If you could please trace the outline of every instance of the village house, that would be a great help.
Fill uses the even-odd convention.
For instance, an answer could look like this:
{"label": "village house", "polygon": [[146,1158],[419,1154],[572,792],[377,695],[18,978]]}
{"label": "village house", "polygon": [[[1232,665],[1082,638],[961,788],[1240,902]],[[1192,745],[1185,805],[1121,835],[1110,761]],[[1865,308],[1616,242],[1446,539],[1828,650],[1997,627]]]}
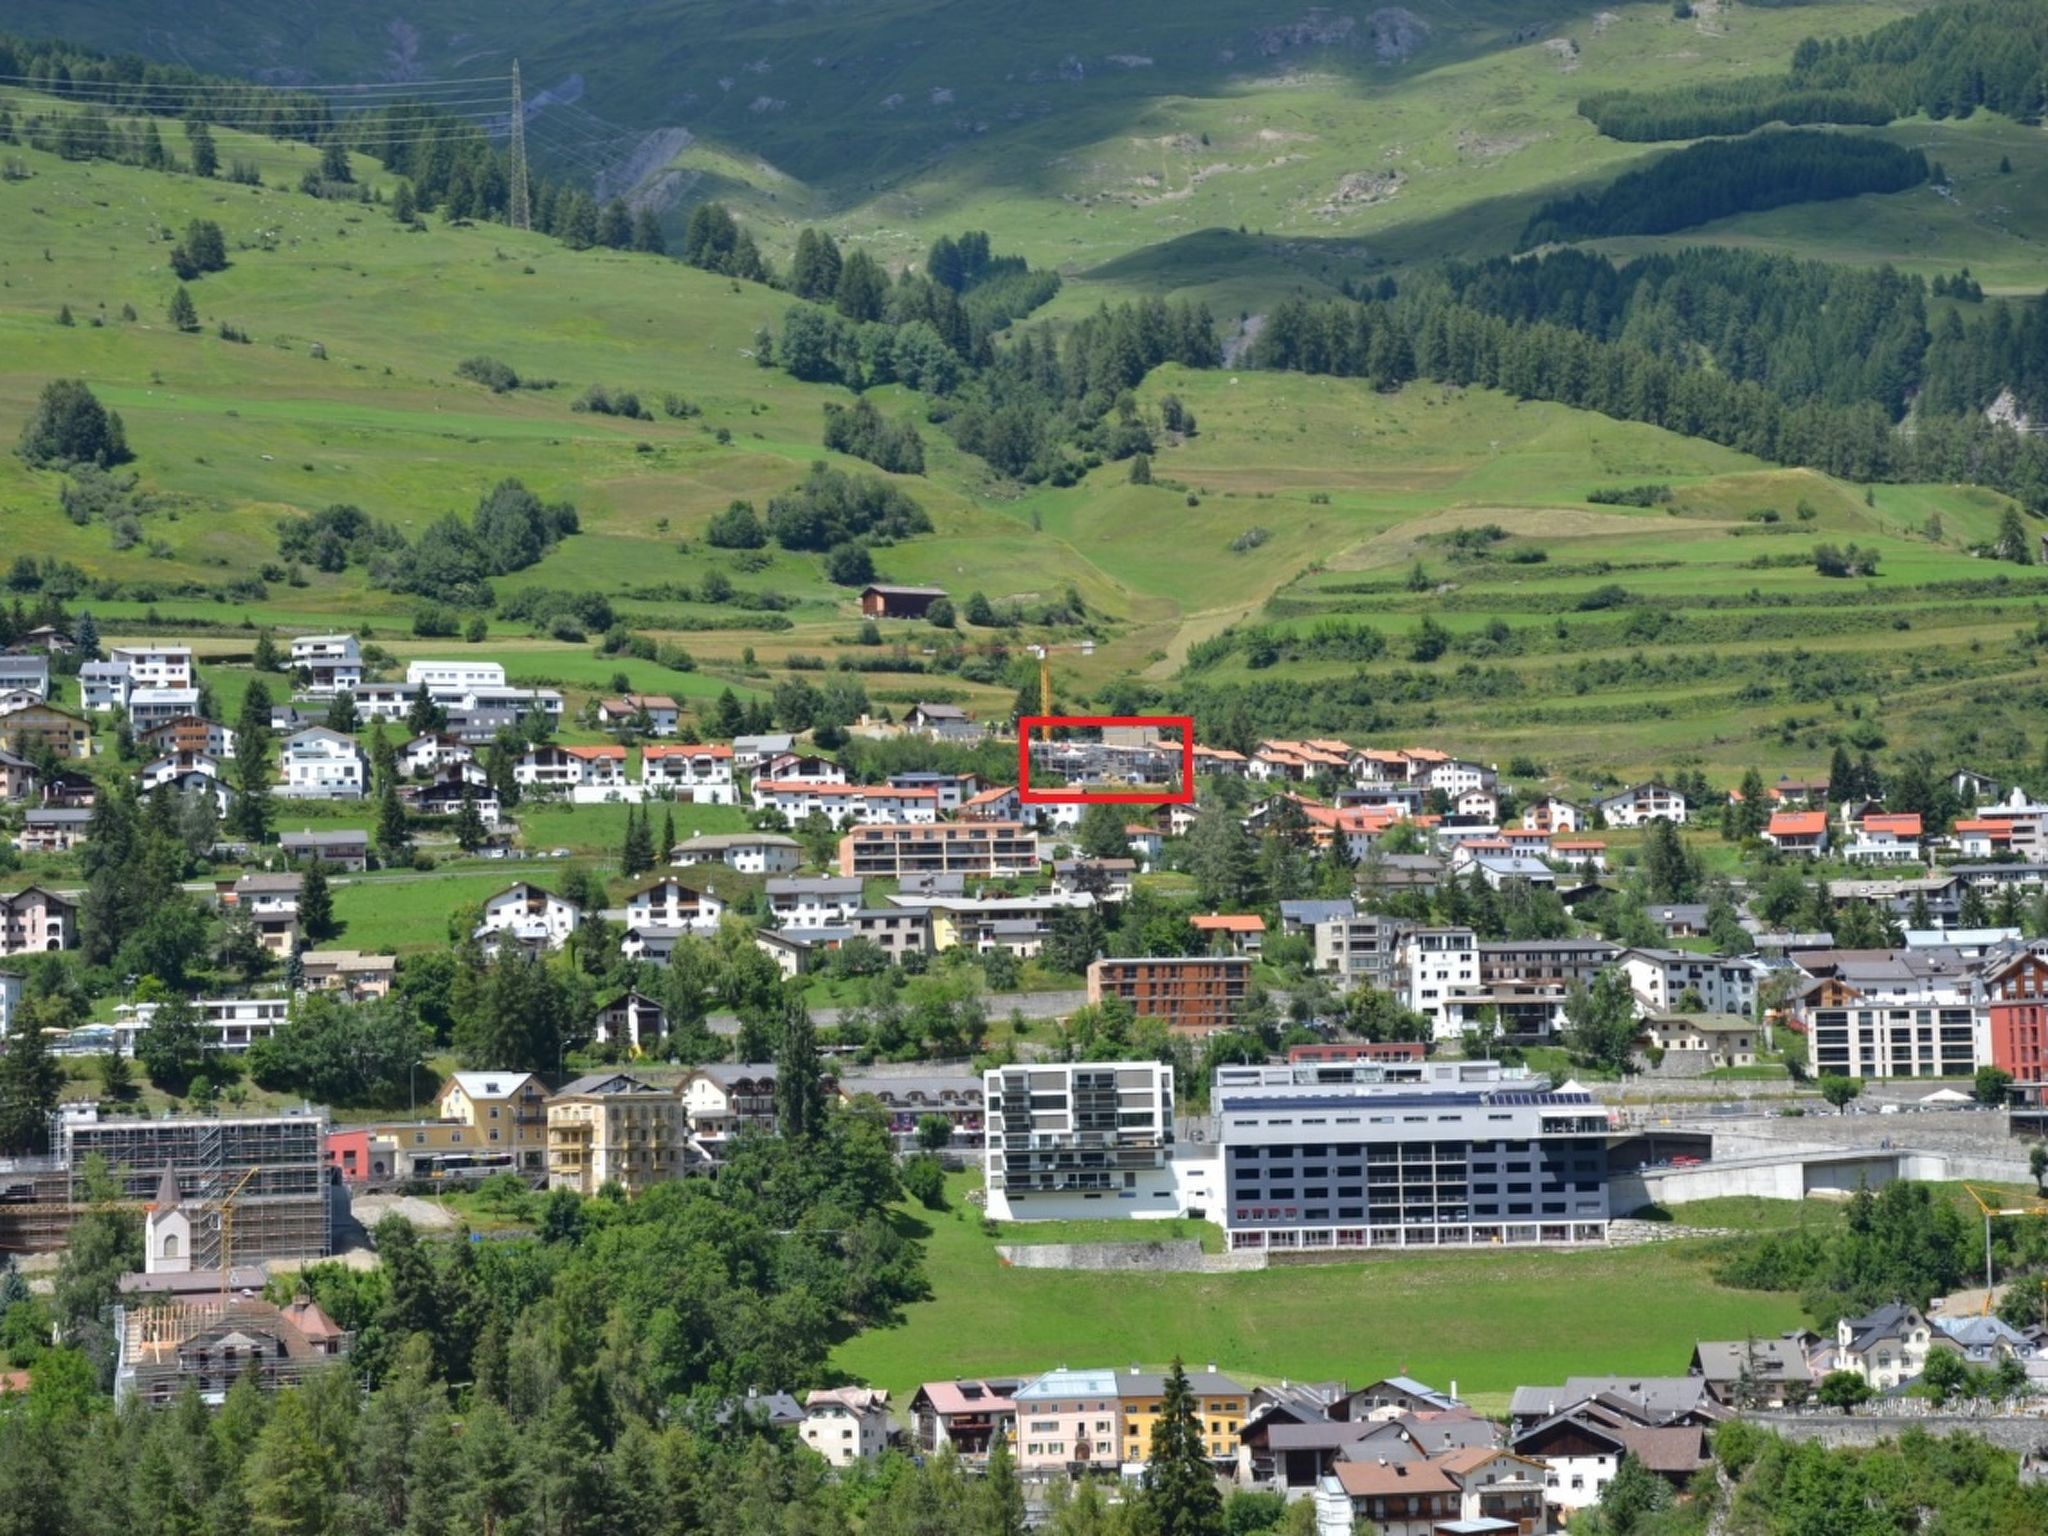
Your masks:
{"label": "village house", "polygon": [[[1194,1403],[1196,1427],[1203,1450],[1210,1461],[1220,1464],[1235,1459],[1240,1428],[1248,1411],[1248,1388],[1220,1372],[1212,1362],[1201,1371],[1186,1371],[1187,1384]],[[1141,1463],[1149,1459],[1153,1432],[1160,1418],[1166,1379],[1162,1373],[1142,1371],[1135,1365],[1116,1376],[1119,1421],[1126,1463]]]}
{"label": "village house", "polygon": [[400,772],[409,777],[422,777],[445,768],[476,763],[475,750],[451,734],[435,732],[414,736],[398,750],[397,759]]}
{"label": "village house", "polygon": [[765,894],[770,914],[784,928],[844,927],[862,904],[863,882],[856,878],[821,876],[817,877],[772,877],[765,883]]}
{"label": "village house", "polygon": [[867,1099],[885,1112],[899,1151],[908,1152],[919,1149],[922,1122],[933,1116],[945,1119],[951,1136],[945,1147],[953,1150],[977,1152],[983,1147],[985,1094],[982,1078],[970,1071],[955,1072],[937,1071],[918,1075],[893,1074],[841,1078],[838,1085],[839,1102],[849,1105]]}
{"label": "village house", "polygon": [[488,1151],[512,1154],[517,1171],[536,1174],[546,1169],[549,1119],[547,1088],[536,1074],[513,1071],[458,1071],[450,1074],[437,1099],[437,1112],[442,1120],[461,1123],[473,1130],[477,1143]]}
{"label": "village house", "polygon": [[33,884],[14,894],[0,894],[0,957],[59,951],[76,947],[78,939],[76,902]]}
{"label": "village house", "polygon": [[483,905],[482,918],[474,934],[490,951],[507,942],[529,949],[560,949],[580,923],[581,913],[575,905],[544,888],[521,881],[490,897]]}
{"label": "village house", "polygon": [[642,929],[652,927],[692,930],[707,932],[715,930],[728,908],[723,899],[707,889],[701,889],[672,876],[665,876],[635,890],[627,896],[624,907],[625,921],[631,928]]}
{"label": "village house", "polygon": [[915,1451],[928,1457],[949,1449],[969,1466],[982,1466],[998,1435],[1016,1447],[1016,1406],[1012,1395],[1020,1383],[1006,1379],[965,1379],[922,1383],[910,1401],[908,1414]]}
{"label": "village house", "polygon": [[266,952],[280,956],[291,954],[299,938],[298,904],[304,876],[294,872],[278,874],[248,873],[231,882],[223,882],[217,898],[219,905],[246,915],[260,945]]}
{"label": "village house", "polygon": [[634,729],[648,735],[669,736],[676,734],[680,719],[680,707],[675,699],[667,695],[629,693],[601,699],[597,705],[597,717],[601,727],[614,731]]}
{"label": "village house", "polygon": [[887,1449],[891,1433],[887,1391],[851,1386],[810,1391],[805,1400],[805,1418],[798,1432],[801,1441],[838,1469],[879,1459]]}
{"label": "village house", "polygon": [[1685,797],[1666,786],[1652,781],[1635,785],[1594,802],[1595,807],[1610,826],[1637,827],[1659,819],[1681,825],[1688,821],[1688,806]]}
{"label": "village house", "polygon": [[131,689],[127,704],[128,717],[132,728],[138,731],[147,731],[197,711],[200,703],[200,694],[196,688],[139,688]]}
{"label": "village house", "polygon": [[354,634],[327,634],[294,637],[291,643],[291,663],[294,673],[302,676],[304,692],[316,696],[329,696],[352,692],[363,684],[364,671],[359,642]]}
{"label": "village house", "polygon": [[138,734],[136,740],[141,748],[159,755],[182,753],[204,754],[224,762],[235,758],[235,733],[228,727],[195,714],[185,714]]}
{"label": "village house", "polygon": [[1212,953],[1226,953],[1257,958],[1262,949],[1265,932],[1264,918],[1257,913],[1247,914],[1197,914],[1190,918],[1191,925],[1206,941]]}
{"label": "village house", "polygon": [[315,832],[304,830],[296,833],[282,833],[279,840],[281,849],[287,859],[295,863],[308,862],[315,859],[343,872],[363,872],[368,868],[369,842],[368,833],[357,830]]}
{"label": "village house", "polygon": [[1872,812],[1853,825],[1854,838],[1842,852],[1848,862],[1890,864],[1918,862],[1922,856],[1923,822],[1919,813],[1884,814]]}
{"label": "village house", "polygon": [[937,792],[927,789],[899,789],[885,785],[852,785],[759,780],[752,786],[755,804],[779,812],[794,826],[813,814],[821,814],[835,826],[925,825],[938,822]]}
{"label": "village house", "polygon": [[15,838],[17,847],[24,853],[64,853],[81,846],[86,840],[93,812],[83,809],[32,808],[24,813],[22,828]]}
{"label": "village house", "polygon": [[1697,995],[1701,1012],[1748,1017],[1754,1014],[1758,965],[1748,959],[1707,955],[1681,950],[1635,948],[1624,951],[1619,960],[1644,1010],[1663,1015],[1680,1011],[1680,999],[1689,991]]}
{"label": "village house", "polygon": [[1690,1053],[1704,1058],[1711,1068],[1736,1068],[1756,1065],[1759,1028],[1747,1018],[1721,1014],[1670,1014],[1649,1016],[1644,1025],[1642,1038],[1654,1049],[1667,1053]]}
{"label": "village house", "polygon": [[1828,851],[1828,815],[1823,811],[1779,811],[1771,814],[1762,835],[1765,841],[1782,853],[1797,854],[1812,857]]}
{"label": "village house", "polygon": [[33,763],[12,753],[0,751],[0,799],[12,802],[18,802],[33,796],[37,787],[37,772]]}
{"label": "village house", "polygon": [[[777,1126],[776,1089],[777,1068],[771,1063],[709,1063],[693,1069],[677,1088],[684,1121],[693,1139],[717,1162],[728,1142],[740,1132],[751,1129],[772,1135]],[[823,1086],[829,1095],[837,1089],[828,1079]]]}
{"label": "village house", "polygon": [[680,1102],[675,1093],[623,1072],[599,1072],[573,1080],[546,1101],[548,1187],[570,1189],[587,1197],[614,1182],[631,1197],[684,1172],[686,1154]]}
{"label": "village house", "polygon": [[1521,824],[1524,829],[1543,832],[1555,836],[1561,833],[1577,833],[1587,829],[1589,821],[1585,811],[1575,803],[1553,796],[1547,796],[1526,807],[1522,813]]}
{"label": "village house", "polygon": [[153,689],[186,689],[194,686],[193,651],[189,645],[146,644],[108,648],[108,660],[128,666],[134,687]]}
{"label": "village house", "polygon": [[856,827],[839,841],[839,874],[878,879],[899,879],[918,874],[959,874],[973,878],[998,879],[1039,874],[1040,866],[1037,834],[1014,822],[980,821],[930,825],[905,823]]}
{"label": "village house", "polygon": [[1895,1301],[1860,1317],[1843,1316],[1837,1323],[1831,1344],[1821,1346],[1812,1368],[1820,1375],[1843,1370],[1861,1377],[1877,1392],[1887,1392],[1922,1374],[1931,1347],[1952,1347],[1946,1338],[1938,1335],[1917,1307]]}
{"label": "village house", "polygon": [[658,1001],[630,989],[602,1005],[595,1015],[594,1036],[599,1044],[619,1046],[636,1053],[653,1050],[667,1033],[666,1011]]}
{"label": "village house", "polygon": [[793,872],[799,867],[801,846],[794,838],[774,833],[745,832],[739,833],[697,835],[677,844],[669,851],[672,864],[686,866],[704,863],[721,863],[741,873],[778,874]]}
{"label": "village house", "polygon": [[360,799],[367,793],[369,774],[368,759],[352,737],[323,727],[313,727],[290,736],[283,742],[281,760],[284,782],[278,793],[284,797],[330,799]]}
{"label": "village house", "polygon": [[798,928],[755,928],[750,936],[755,947],[772,960],[786,979],[811,973],[824,958],[857,936],[855,929],[849,926]]}
{"label": "village house", "polygon": [[648,793],[665,795],[685,804],[730,805],[739,802],[730,745],[648,744],[642,751],[641,781]]}
{"label": "village house", "polygon": [[1732,1408],[1780,1408],[1802,1404],[1815,1388],[1815,1379],[1804,1348],[1795,1338],[1780,1338],[1698,1342],[1695,1347],[1688,1373],[1703,1380],[1713,1401]]}
{"label": "village house", "polygon": [[113,661],[90,661],[81,665],[79,672],[81,706],[87,713],[105,713],[127,709],[133,685],[130,670],[124,663]]}
{"label": "village house", "polygon": [[1020,1472],[1072,1474],[1092,1470],[1113,1473],[1120,1463],[1118,1378],[1113,1370],[1059,1368],[1026,1381],[1013,1394],[1017,1426],[1016,1463]]}
{"label": "village house", "polygon": [[60,759],[85,759],[93,754],[92,727],[85,719],[66,710],[45,703],[29,705],[0,715],[0,749],[17,756],[33,758],[41,748]]}
{"label": "village house", "polygon": [[1104,903],[1118,903],[1130,898],[1137,866],[1135,860],[1124,858],[1091,859],[1073,858],[1053,861],[1051,889],[1058,894],[1085,893]]}
{"label": "village house", "polygon": [[390,955],[338,949],[304,951],[300,957],[304,989],[341,992],[356,1000],[388,996],[396,977],[396,958]]}

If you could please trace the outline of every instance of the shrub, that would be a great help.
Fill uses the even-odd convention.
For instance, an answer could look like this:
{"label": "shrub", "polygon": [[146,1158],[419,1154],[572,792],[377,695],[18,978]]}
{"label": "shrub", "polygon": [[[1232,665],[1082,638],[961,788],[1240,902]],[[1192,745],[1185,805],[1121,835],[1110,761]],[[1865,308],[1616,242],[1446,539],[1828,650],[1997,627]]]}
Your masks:
{"label": "shrub", "polygon": [[104,468],[130,459],[120,415],[104,407],[83,381],[63,379],[44,385],[35,411],[24,428],[17,451],[26,464],[36,468],[65,468],[88,463]]}

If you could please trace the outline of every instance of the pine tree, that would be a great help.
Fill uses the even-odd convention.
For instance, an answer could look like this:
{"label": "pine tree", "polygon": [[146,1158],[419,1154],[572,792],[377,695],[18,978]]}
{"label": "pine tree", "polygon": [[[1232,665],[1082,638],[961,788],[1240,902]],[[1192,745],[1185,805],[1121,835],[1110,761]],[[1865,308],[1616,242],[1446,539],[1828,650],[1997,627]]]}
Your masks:
{"label": "pine tree", "polygon": [[333,901],[325,863],[317,857],[303,869],[297,904],[297,911],[300,928],[308,940],[316,943],[331,937],[334,932]]}
{"label": "pine tree", "polygon": [[235,729],[234,779],[237,792],[230,806],[229,821],[240,837],[257,844],[270,836],[274,814],[270,775],[271,701],[268,689],[260,679],[248,683]]}
{"label": "pine tree", "polygon": [[410,226],[418,221],[417,199],[410,181],[401,179],[398,183],[390,205],[392,218],[401,225]]}
{"label": "pine tree", "polygon": [[196,308],[186,288],[181,283],[175,291],[168,308],[168,318],[177,330],[184,332],[195,332],[199,327],[199,320]]}
{"label": "pine tree", "polygon": [[17,1015],[0,1051],[0,1150],[12,1155],[37,1151],[45,1145],[48,1129],[47,1118],[57,1105],[64,1075],[56,1062],[48,1055],[39,1023],[30,1016]]}
{"label": "pine tree", "polygon": [[411,831],[405,810],[398,796],[396,783],[387,780],[383,786],[379,806],[376,841],[385,864],[390,865],[400,862],[411,848]]}
{"label": "pine tree", "polygon": [[260,630],[252,652],[251,665],[255,671],[275,673],[283,670],[283,656],[270,630]]}
{"label": "pine tree", "polygon": [[666,254],[665,236],[659,218],[651,208],[642,208],[635,217],[631,248],[638,252],[652,254]]}
{"label": "pine tree", "polygon": [[1153,1427],[1142,1500],[1150,1529],[1162,1536],[1223,1536],[1226,1530],[1220,1493],[1203,1444],[1198,1406],[1180,1359],[1176,1357],[1165,1380],[1160,1413]]}
{"label": "pine tree", "polygon": [[1026,1505],[1022,1487],[1017,1475],[1008,1437],[999,1426],[992,1440],[986,1464],[983,1493],[986,1510],[980,1529],[990,1536],[1022,1536],[1026,1528]]}
{"label": "pine tree", "polygon": [[347,690],[342,690],[334,695],[330,702],[325,721],[326,728],[347,735],[353,735],[359,727],[359,720],[353,693]]}
{"label": "pine tree", "polygon": [[205,122],[194,120],[186,123],[185,130],[191,154],[194,174],[202,178],[213,178],[217,173],[219,163],[217,149],[209,127]]}
{"label": "pine tree", "polygon": [[676,844],[676,831],[672,808],[665,808],[661,837],[655,851],[658,862],[667,860]]}
{"label": "pine tree", "polygon": [[465,785],[455,821],[454,832],[458,846],[464,853],[472,853],[482,846],[486,836],[486,830],[480,812],[474,787]]}
{"label": "pine tree", "polygon": [[76,619],[74,641],[78,657],[81,662],[101,660],[100,633],[96,620],[90,612],[81,610]]}
{"label": "pine tree", "polygon": [[792,1142],[805,1140],[823,1132],[824,1100],[815,1027],[800,997],[791,997],[785,1005],[781,1043],[776,1055],[775,1095],[779,1133]]}
{"label": "pine tree", "polygon": [[611,249],[624,249],[632,242],[633,222],[631,213],[622,197],[614,197],[606,203],[598,218],[595,230],[595,243]]}

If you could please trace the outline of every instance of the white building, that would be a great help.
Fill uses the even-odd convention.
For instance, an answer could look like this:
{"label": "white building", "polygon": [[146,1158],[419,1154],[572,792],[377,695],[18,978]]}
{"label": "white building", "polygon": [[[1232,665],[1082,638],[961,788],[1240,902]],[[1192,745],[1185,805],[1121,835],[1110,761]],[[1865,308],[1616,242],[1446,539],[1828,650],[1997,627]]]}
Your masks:
{"label": "white building", "polygon": [[756,805],[777,810],[794,825],[814,813],[823,814],[837,827],[850,821],[857,825],[935,824],[938,820],[938,793],[930,789],[900,789],[885,785],[839,785],[763,780],[753,786]]}
{"label": "white building", "polygon": [[199,691],[194,687],[151,687],[137,686],[130,689],[126,708],[135,732],[143,732],[185,716],[198,713]]}
{"label": "white building", "polygon": [[1175,1169],[1173,1068],[1156,1062],[1018,1064],[985,1072],[983,1081],[987,1120],[985,1167],[988,1218],[999,1221],[1106,1217],[1161,1218],[1182,1215],[1185,1206]]}
{"label": "white building", "polygon": [[707,932],[715,930],[726,911],[726,903],[716,893],[696,888],[674,877],[662,877],[628,896],[625,906],[625,922],[633,929],[656,927],[686,929]]}
{"label": "white building", "polygon": [[1659,783],[1647,782],[1630,787],[1611,796],[1596,800],[1595,805],[1610,825],[1622,827],[1642,826],[1652,821],[1662,820],[1682,825],[1688,821],[1688,804],[1683,795]]}
{"label": "white building", "polygon": [[733,749],[727,745],[661,744],[647,744],[642,751],[641,781],[647,792],[665,794],[685,803],[727,805],[736,804],[738,799],[733,762]]}
{"label": "white building", "polygon": [[407,665],[406,682],[415,687],[426,687],[439,703],[438,695],[443,691],[460,694],[477,689],[503,689],[508,686],[503,664],[493,662],[462,660],[414,660]]}
{"label": "white building", "polygon": [[285,739],[281,756],[283,779],[282,795],[295,798],[361,799],[367,792],[369,771],[367,759],[353,738],[325,727],[310,727]]}
{"label": "white building", "polygon": [[475,750],[451,735],[431,733],[412,738],[399,751],[397,759],[401,773],[409,777],[420,777],[448,767],[475,763]]}
{"label": "white building", "polygon": [[863,881],[856,877],[773,877],[766,882],[766,896],[770,910],[781,927],[799,929],[845,926],[862,906]]}
{"label": "white building", "polygon": [[130,672],[131,687],[139,689],[186,689],[194,686],[193,653],[189,645],[139,645],[109,648],[108,661],[126,665]]}
{"label": "white building", "polygon": [[1697,1011],[1753,1017],[1756,999],[1757,965],[1748,959],[1716,956],[1671,949],[1631,949],[1624,952],[1619,961],[1644,1010],[1657,1013],[1679,1012],[1679,1001],[1689,989],[1697,993],[1701,1004]]}
{"label": "white building", "polygon": [[[292,1001],[284,996],[193,999],[203,1040],[212,1048],[237,1053],[245,1051],[258,1040],[268,1038],[287,1022]],[[116,1005],[113,1028],[122,1054],[133,1057],[138,1036],[150,1026],[161,1005],[151,1002]]]}
{"label": "white building", "polygon": [[721,863],[740,872],[762,874],[781,874],[793,872],[799,867],[801,847],[795,839],[776,833],[743,832],[739,833],[698,835],[679,843],[669,851],[670,860],[681,867],[701,863]]}
{"label": "white building", "polygon": [[294,637],[291,647],[291,662],[295,671],[303,671],[307,676],[306,692],[317,695],[332,695],[356,690],[363,681],[363,666],[357,638],[350,633]]}
{"label": "white building", "polygon": [[887,1391],[860,1386],[810,1391],[805,1400],[806,1415],[798,1433],[804,1443],[838,1468],[878,1460],[889,1447],[890,1421]]}
{"label": "white building", "polygon": [[105,713],[117,709],[126,709],[133,684],[130,670],[124,663],[113,661],[84,662],[79,671],[82,706],[87,713]]}
{"label": "white building", "polygon": [[1480,980],[1478,940],[1474,930],[1462,928],[1428,928],[1411,931],[1402,937],[1396,973],[1405,973],[1404,1000],[1408,1008],[1429,1018],[1435,1039],[1455,1038],[1462,1030],[1456,1014],[1449,1004],[1452,997],[1477,990]]}
{"label": "white building", "polygon": [[508,941],[530,948],[560,949],[580,923],[580,913],[576,906],[555,894],[528,882],[520,882],[486,900],[476,935],[489,949]]}

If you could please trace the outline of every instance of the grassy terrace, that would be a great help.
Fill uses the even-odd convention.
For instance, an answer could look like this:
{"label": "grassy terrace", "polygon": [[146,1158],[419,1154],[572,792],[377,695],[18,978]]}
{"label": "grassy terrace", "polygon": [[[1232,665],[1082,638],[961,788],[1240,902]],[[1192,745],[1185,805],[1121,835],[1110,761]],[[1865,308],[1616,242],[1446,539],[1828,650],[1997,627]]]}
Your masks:
{"label": "grassy terrace", "polygon": [[[1640,1248],[1572,1253],[1452,1253],[1226,1275],[1103,1275],[1010,1268],[1002,1262],[965,1197],[969,1179],[949,1180],[950,1210],[906,1212],[902,1219],[925,1231],[932,1299],[911,1305],[899,1327],[872,1330],[844,1343],[834,1357],[839,1368],[904,1400],[922,1380],[962,1375],[1036,1372],[1058,1364],[1115,1366],[1181,1356],[1260,1379],[1345,1377],[1360,1382],[1401,1370],[1441,1385],[1456,1380],[1461,1394],[1485,1410],[1500,1411],[1513,1386],[1599,1372],[1681,1373],[1696,1339],[1774,1335],[1802,1320],[1796,1297],[1725,1290],[1708,1274],[1705,1242],[1681,1241]],[[1076,1222],[1047,1240],[1089,1240],[1101,1224]],[[1145,1223],[1116,1229],[1122,1241],[1162,1236]]]}

